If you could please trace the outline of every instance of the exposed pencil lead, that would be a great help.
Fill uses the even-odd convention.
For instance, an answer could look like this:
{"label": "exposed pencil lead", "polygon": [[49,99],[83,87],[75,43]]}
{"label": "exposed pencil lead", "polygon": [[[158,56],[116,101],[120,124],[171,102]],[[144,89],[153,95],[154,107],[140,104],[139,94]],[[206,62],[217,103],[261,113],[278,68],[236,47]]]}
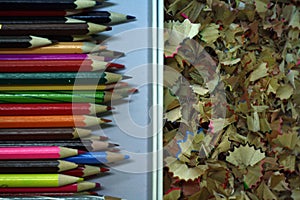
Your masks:
{"label": "exposed pencil lead", "polygon": [[136,19],[136,17],[134,16],[128,15],[125,17],[129,20]]}

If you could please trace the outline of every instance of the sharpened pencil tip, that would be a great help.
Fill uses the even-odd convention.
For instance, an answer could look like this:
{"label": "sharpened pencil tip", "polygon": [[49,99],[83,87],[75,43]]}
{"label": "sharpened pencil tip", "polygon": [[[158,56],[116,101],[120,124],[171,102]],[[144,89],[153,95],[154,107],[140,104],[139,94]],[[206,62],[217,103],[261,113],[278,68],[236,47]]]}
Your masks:
{"label": "sharpened pencil tip", "polygon": [[81,154],[82,154],[86,153],[86,151],[80,150],[78,150],[78,155]]}
{"label": "sharpened pencil tip", "polygon": [[112,30],[112,27],[108,26],[106,29],[106,31],[108,31]]}
{"label": "sharpened pencil tip", "polygon": [[124,67],[126,66],[121,64],[115,63],[109,63],[108,62],[107,67],[111,68],[122,69],[126,68]]}
{"label": "sharpened pencil tip", "polygon": [[125,17],[129,20],[136,19],[136,17],[134,16],[128,15]]}
{"label": "sharpened pencil tip", "polygon": [[107,106],[107,111],[114,110],[116,108],[109,106]]}
{"label": "sharpened pencil tip", "polygon": [[101,119],[101,121],[108,123],[108,122],[112,122],[112,120],[106,119]]}
{"label": "sharpened pencil tip", "polygon": [[131,79],[133,77],[124,75],[122,77],[123,80],[127,79]]}
{"label": "sharpened pencil tip", "polygon": [[138,89],[134,88],[131,89],[127,92],[132,93],[137,93],[138,91]]}
{"label": "sharpened pencil tip", "polygon": [[129,159],[131,157],[128,155],[124,155],[124,159]]}
{"label": "sharpened pencil tip", "polygon": [[109,138],[106,136],[99,136],[99,140],[104,141],[108,140]]}
{"label": "sharpened pencil tip", "polygon": [[95,7],[96,6],[98,6],[104,4],[102,2],[96,1]]}
{"label": "sharpened pencil tip", "polygon": [[102,167],[101,169],[100,167],[101,172],[106,172],[110,171],[110,169]]}
{"label": "sharpened pencil tip", "polygon": [[96,183],[95,189],[96,188],[101,188],[101,184],[100,183]]}

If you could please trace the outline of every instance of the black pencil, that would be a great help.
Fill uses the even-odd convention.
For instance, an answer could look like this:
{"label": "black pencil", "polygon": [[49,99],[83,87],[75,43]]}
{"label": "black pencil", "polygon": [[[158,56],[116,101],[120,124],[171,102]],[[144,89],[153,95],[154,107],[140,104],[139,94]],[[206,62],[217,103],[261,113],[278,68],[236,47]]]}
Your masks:
{"label": "black pencil", "polygon": [[32,161],[24,160],[17,160],[19,161],[11,160],[7,160],[5,161],[0,161],[0,169],[1,173],[5,174],[5,173],[9,174],[20,173],[25,174],[30,173],[28,174],[37,173],[57,173],[77,168],[78,166],[77,164],[60,160],[35,160],[37,161],[31,160]]}
{"label": "black pencil", "polygon": [[86,40],[84,41],[92,39],[92,36],[90,35],[77,35],[61,36],[57,36],[41,35],[41,37],[43,37],[60,42],[72,42],[81,41]]}
{"label": "black pencil", "polygon": [[0,5],[1,9],[6,10],[63,10],[82,9],[92,7],[99,5],[101,5],[102,4],[98,2],[93,0],[0,0]]}
{"label": "black pencil", "polygon": [[70,18],[82,20],[95,23],[104,24],[114,24],[126,22],[129,20],[131,20],[135,19],[135,17],[130,15],[127,15],[119,13],[114,12],[102,11],[87,11],[89,12],[85,12],[71,16],[69,16]]}
{"label": "black pencil", "polygon": [[76,128],[44,128],[42,129],[0,129],[0,141],[15,140],[25,141],[28,140],[65,140],[81,138],[85,137],[90,136],[92,131],[91,130]]}
{"label": "black pencil", "polygon": [[52,41],[46,38],[39,37],[33,36],[0,36],[0,48],[31,48],[45,46],[53,43]]}
{"label": "black pencil", "polygon": [[64,140],[58,141],[60,140],[54,141],[41,141],[31,140],[33,141],[27,140],[29,141],[0,141],[0,147],[16,147],[16,146],[20,147],[24,147],[47,146],[55,146],[66,147],[76,149],[94,151],[100,151],[105,150],[118,146],[118,144],[115,144],[107,142],[94,140]]}
{"label": "black pencil", "polygon": [[111,30],[111,27],[101,25],[92,23],[68,23],[66,24],[0,24],[0,35],[38,35],[36,36],[45,35],[54,35],[63,36],[76,35],[97,34],[95,33]]}
{"label": "black pencil", "polygon": [[25,17],[19,16],[13,16],[11,17],[0,17],[0,24],[57,24],[76,23],[86,23],[86,21],[81,20],[73,18],[67,17],[58,17],[52,16],[46,17],[48,16],[29,16]]}

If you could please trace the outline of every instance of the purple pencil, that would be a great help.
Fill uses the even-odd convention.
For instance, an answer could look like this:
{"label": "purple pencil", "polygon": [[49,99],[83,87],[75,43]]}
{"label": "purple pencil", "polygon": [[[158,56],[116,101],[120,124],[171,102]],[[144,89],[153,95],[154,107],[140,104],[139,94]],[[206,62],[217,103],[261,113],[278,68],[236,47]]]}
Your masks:
{"label": "purple pencil", "polygon": [[111,57],[98,56],[94,55],[86,54],[0,54],[0,60],[83,60],[87,59],[103,61],[108,62],[114,59]]}

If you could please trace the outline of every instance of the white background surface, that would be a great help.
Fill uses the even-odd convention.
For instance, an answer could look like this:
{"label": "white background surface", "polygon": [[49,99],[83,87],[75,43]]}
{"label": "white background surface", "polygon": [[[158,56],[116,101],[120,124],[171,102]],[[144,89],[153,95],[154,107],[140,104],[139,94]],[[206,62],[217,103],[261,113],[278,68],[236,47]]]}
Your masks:
{"label": "white background surface", "polygon": [[134,78],[126,81],[139,90],[139,92],[113,106],[116,108],[111,115],[104,116],[112,121],[113,126],[105,127],[101,130],[95,132],[98,134],[103,134],[109,137],[112,142],[119,143],[123,153],[131,155],[131,160],[120,163],[110,167],[111,171],[109,175],[90,180],[100,182],[103,188],[99,192],[99,194],[120,197],[129,200],[144,200],[151,199],[151,192],[152,188],[151,179],[151,154],[147,153],[151,151],[151,130],[149,126],[150,117],[151,95],[151,67],[147,64],[151,62],[151,49],[148,49],[150,42],[150,36],[142,30],[151,27],[151,21],[152,17],[150,5],[152,1],[142,0],[130,0],[122,1],[112,0],[107,2],[115,4],[98,9],[103,10],[121,13],[136,16],[136,20],[131,22],[112,26],[113,30],[101,35],[112,36],[105,44],[112,50],[122,51],[126,53],[125,57],[114,60],[114,62],[121,63],[126,65],[126,69],[121,72]]}

